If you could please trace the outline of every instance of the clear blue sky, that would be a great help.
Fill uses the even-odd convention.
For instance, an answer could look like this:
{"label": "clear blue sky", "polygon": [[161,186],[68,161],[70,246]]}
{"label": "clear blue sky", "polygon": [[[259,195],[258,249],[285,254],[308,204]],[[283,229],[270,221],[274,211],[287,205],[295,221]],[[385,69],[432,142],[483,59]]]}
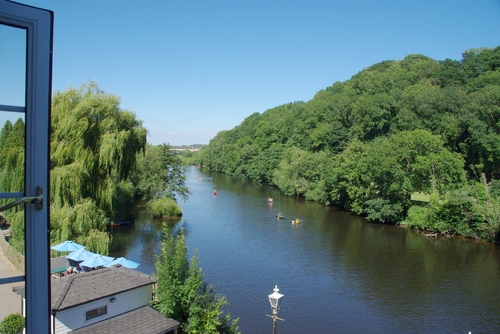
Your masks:
{"label": "clear blue sky", "polygon": [[472,48],[500,46],[500,1],[496,0],[352,1],[335,0],[325,1],[254,1],[80,0],[17,0],[22,3],[51,10],[55,15],[53,73],[53,91],[79,86],[94,79],[104,91],[121,96],[121,107],[135,112],[149,131],[148,141],[153,144],[169,143],[173,145],[192,144],[207,144],[219,131],[230,129],[240,124],[247,116],[290,102],[311,100],[317,91],[324,89],[337,81],[345,81],[366,67],[384,60],[399,60],[410,54],[420,53],[437,60],[451,59],[460,60],[463,51]]}

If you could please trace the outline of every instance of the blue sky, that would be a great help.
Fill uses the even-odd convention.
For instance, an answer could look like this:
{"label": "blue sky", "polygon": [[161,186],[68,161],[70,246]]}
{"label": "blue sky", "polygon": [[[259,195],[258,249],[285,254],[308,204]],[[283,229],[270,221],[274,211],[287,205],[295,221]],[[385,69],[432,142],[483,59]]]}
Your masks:
{"label": "blue sky", "polygon": [[71,86],[77,87],[94,79],[104,91],[121,96],[121,107],[135,112],[149,131],[148,141],[153,144],[169,143],[173,145],[206,144],[220,131],[230,129],[240,124],[247,116],[290,102],[310,100],[319,91],[338,81],[345,81],[366,67],[384,60],[399,60],[410,54],[420,53],[437,60],[451,59],[460,60],[463,51],[472,48],[500,46],[500,0],[369,1],[314,0],[292,1],[255,1],[79,0],[17,0],[22,3],[54,11],[55,18],[54,33],[53,91],[62,91]]}

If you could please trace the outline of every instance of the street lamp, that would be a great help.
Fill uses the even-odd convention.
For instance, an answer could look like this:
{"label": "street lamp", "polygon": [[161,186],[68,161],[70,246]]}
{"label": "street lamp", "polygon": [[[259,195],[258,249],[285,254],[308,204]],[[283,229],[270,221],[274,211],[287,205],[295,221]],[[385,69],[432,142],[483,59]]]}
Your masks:
{"label": "street lamp", "polygon": [[272,294],[268,295],[269,301],[270,302],[273,313],[273,315],[265,315],[272,318],[273,320],[273,334],[276,334],[276,320],[279,320],[284,321],[284,319],[278,317],[277,315],[278,313],[280,300],[284,295],[279,293],[279,288],[278,290],[277,284],[274,289]]}

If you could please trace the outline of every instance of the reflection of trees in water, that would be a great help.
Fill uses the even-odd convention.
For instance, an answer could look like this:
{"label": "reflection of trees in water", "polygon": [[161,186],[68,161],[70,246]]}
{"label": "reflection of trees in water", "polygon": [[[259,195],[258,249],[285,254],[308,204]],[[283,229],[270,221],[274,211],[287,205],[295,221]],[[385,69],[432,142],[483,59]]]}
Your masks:
{"label": "reflection of trees in water", "polygon": [[111,248],[111,255],[117,257],[121,256],[133,259],[142,264],[138,269],[149,274],[154,270],[156,260],[155,255],[160,253],[160,244],[163,239],[163,233],[162,226],[166,225],[169,233],[177,233],[181,226],[184,227],[186,236],[190,231],[186,222],[180,224],[181,218],[163,219],[153,218],[151,211],[146,207],[139,202],[133,214],[130,225],[117,228],[112,230],[113,240]]}
{"label": "reflection of trees in water", "polygon": [[[490,245],[464,239],[448,238],[429,239],[408,229],[380,224],[362,223],[342,224],[331,236],[336,249],[343,255],[341,262],[337,261],[338,270],[343,270],[349,278],[345,287],[368,302],[385,316],[393,316],[411,309],[414,315],[408,321],[419,319],[422,328],[432,328],[435,314],[446,312],[456,326],[461,322],[451,314],[466,314],[472,317],[477,314],[477,307],[483,308],[494,304],[497,309],[492,315],[500,326],[498,306],[498,299],[485,291],[500,291],[499,253]],[[474,322],[479,327],[489,328],[492,324]],[[449,330],[454,331],[460,329],[451,325]]]}

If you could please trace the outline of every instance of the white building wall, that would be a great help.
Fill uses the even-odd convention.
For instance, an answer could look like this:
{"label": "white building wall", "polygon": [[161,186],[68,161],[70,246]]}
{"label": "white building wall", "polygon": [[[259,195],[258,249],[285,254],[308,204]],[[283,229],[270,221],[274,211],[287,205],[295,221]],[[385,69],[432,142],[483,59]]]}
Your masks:
{"label": "white building wall", "polygon": [[[55,332],[52,334],[63,334],[73,330],[93,324],[113,317],[149,304],[152,293],[152,285],[148,285],[138,288],[110,296],[71,308],[57,312],[55,316]],[[86,321],[86,312],[106,305],[107,305],[107,314],[95,318],[90,320]],[[111,298],[117,298],[112,304],[110,301]]]}

